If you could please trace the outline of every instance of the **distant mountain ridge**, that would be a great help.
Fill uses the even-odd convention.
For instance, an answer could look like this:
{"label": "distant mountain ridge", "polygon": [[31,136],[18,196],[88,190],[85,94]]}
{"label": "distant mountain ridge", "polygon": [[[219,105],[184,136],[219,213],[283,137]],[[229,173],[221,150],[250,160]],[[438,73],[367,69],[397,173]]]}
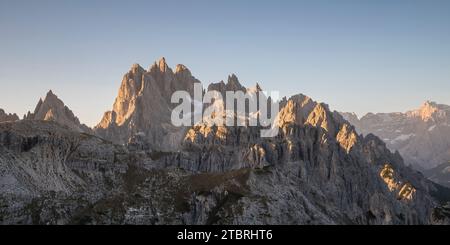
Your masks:
{"label": "distant mountain ridge", "polygon": [[360,119],[353,113],[341,113],[347,120],[355,126],[358,132],[365,135],[372,133],[381,138],[391,150],[398,150],[404,158],[406,163],[414,166],[420,169],[430,169],[442,163],[450,160],[450,106],[427,101],[420,108],[403,113],[369,113]]}

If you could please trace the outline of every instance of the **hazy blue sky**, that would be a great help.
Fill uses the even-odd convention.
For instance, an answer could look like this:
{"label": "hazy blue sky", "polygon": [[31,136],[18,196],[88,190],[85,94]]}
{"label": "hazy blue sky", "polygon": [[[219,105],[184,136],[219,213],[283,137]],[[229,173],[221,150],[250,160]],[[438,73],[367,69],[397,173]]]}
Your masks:
{"label": "hazy blue sky", "polygon": [[0,0],[0,108],[21,114],[34,109],[38,99],[51,89],[77,114],[81,121],[91,126],[99,122],[104,111],[111,109],[123,75],[136,62],[146,68],[162,55],[172,67],[179,63],[187,65],[195,76],[205,83],[220,81],[235,72],[243,84],[249,86],[259,81],[265,90],[279,90],[282,95],[304,93],[316,100],[328,103],[332,109],[359,113],[400,111],[415,108],[428,99],[450,105],[450,1],[363,0],[353,1],[257,1],[253,0],[225,1],[92,1]]}

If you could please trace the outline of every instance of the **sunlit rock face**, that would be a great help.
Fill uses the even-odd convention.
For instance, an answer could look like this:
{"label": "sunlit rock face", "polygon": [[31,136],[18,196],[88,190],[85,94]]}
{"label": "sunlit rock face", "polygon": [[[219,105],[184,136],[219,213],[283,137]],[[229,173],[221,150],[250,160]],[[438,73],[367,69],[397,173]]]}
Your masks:
{"label": "sunlit rock face", "polygon": [[19,118],[17,115],[18,114],[10,114],[6,113],[3,109],[0,109],[0,122],[16,121],[20,119]]}
{"label": "sunlit rock face", "polygon": [[390,164],[385,164],[383,168],[380,173],[380,176],[386,184],[390,191],[392,192],[396,192],[399,199],[404,200],[412,200],[416,192],[416,190],[411,183],[407,182],[403,182],[400,180],[396,180],[400,177],[396,176],[396,173],[393,168]]}
{"label": "sunlit rock face", "polygon": [[173,93],[180,90],[189,92],[192,97],[194,84],[199,82],[184,65],[177,65],[174,73],[166,62],[164,57],[157,61],[147,71],[136,63],[132,66],[129,72],[124,75],[118,94],[113,106],[113,110],[105,113],[103,118],[99,124],[94,129],[99,136],[118,144],[127,144],[136,134],[143,135],[143,141],[153,149],[168,151],[177,149],[181,143],[187,128],[174,127],[171,123],[171,112],[175,105],[170,102]]}
{"label": "sunlit rock face", "polygon": [[359,119],[353,113],[341,113],[345,118],[356,127],[357,131],[365,135],[371,133],[376,135],[386,142],[388,148],[394,151],[398,150],[405,160],[406,164],[411,165],[419,169],[430,169],[450,160],[450,106],[435,103],[427,101],[418,109],[403,113],[380,113],[376,114],[370,113]]}
{"label": "sunlit rock face", "polygon": [[24,117],[25,120],[36,120],[53,121],[78,132],[91,133],[92,131],[90,128],[83,124],[81,124],[79,120],[70,109],[66,106],[62,100],[61,100],[50,90],[47,94],[44,100],[40,99],[33,113],[29,112]]}

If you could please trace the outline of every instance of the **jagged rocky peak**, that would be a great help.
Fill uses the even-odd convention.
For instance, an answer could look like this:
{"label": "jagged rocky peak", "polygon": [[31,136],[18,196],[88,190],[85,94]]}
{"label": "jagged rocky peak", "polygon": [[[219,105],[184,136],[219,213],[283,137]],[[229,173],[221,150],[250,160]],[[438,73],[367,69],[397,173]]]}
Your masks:
{"label": "jagged rocky peak", "polygon": [[[172,92],[176,90],[187,89],[191,90],[188,84],[186,87],[186,82],[189,83],[194,79],[186,66],[179,64],[176,68],[176,73],[174,74],[166,62],[166,60],[163,56],[161,59],[155,62],[147,71],[137,64],[134,64],[129,72],[125,74],[122,80],[118,95],[113,106],[113,111],[109,114],[115,114],[115,123],[119,126],[125,124],[135,110],[136,104],[136,98],[144,96],[159,91],[168,102]],[[104,122],[97,126],[101,127],[105,125],[105,120],[101,120]]]}
{"label": "jagged rocky peak", "polygon": [[175,68],[175,73],[174,73],[176,78],[181,81],[188,81],[193,77],[191,71],[185,65],[181,64],[177,64]]}
{"label": "jagged rocky peak", "polygon": [[63,101],[58,98],[53,92],[52,90],[49,90],[44,100],[40,99],[37,104],[33,113],[29,112],[24,119],[27,120],[34,120],[53,121],[69,128],[78,132],[90,133],[91,129],[85,125],[80,123],[79,119],[75,116],[73,112],[65,105]]}
{"label": "jagged rocky peak", "polygon": [[168,72],[172,73],[172,69],[170,68],[166,62],[166,61],[165,57],[161,57],[158,61],[155,61],[153,65],[150,67],[149,72],[154,72],[159,71],[160,73],[164,73]]}
{"label": "jagged rocky peak", "polygon": [[334,127],[333,122],[334,121],[330,120],[330,115],[331,113],[326,105],[321,103],[317,103],[312,112],[309,115],[307,119],[307,123],[312,125],[316,127],[320,127],[324,129],[332,134],[334,134],[335,130]]}
{"label": "jagged rocky peak", "polygon": [[230,74],[227,79],[227,80],[226,84],[222,79],[221,81],[216,83],[212,83],[208,85],[207,91],[215,91],[219,92],[224,100],[226,99],[226,93],[227,91],[232,92],[242,91],[244,93],[248,93],[251,95],[255,95],[259,92],[262,91],[258,84],[254,87],[247,88],[241,84],[238,78],[235,74]]}
{"label": "jagged rocky peak", "polygon": [[131,106],[130,101],[137,96],[137,94],[141,91],[143,82],[143,76],[146,71],[138,64],[133,64],[129,72],[126,73],[123,78],[121,84],[119,91],[113,106],[113,111],[116,115],[115,117],[117,121],[115,122],[118,124],[122,124],[126,118],[128,111],[132,110]]}
{"label": "jagged rocky peak", "polygon": [[221,81],[216,83],[212,83],[208,85],[207,91],[212,91],[225,92],[226,90],[226,85],[223,80]]}
{"label": "jagged rocky peak", "polygon": [[165,57],[163,57],[159,60],[159,64],[158,66],[161,72],[166,72],[169,67],[168,66],[166,62]]}
{"label": "jagged rocky peak", "polygon": [[144,73],[145,71],[145,69],[141,67],[138,63],[134,63],[131,68],[130,71],[131,74],[135,74]]}
{"label": "jagged rocky peak", "polygon": [[0,107],[0,122],[15,121],[19,120],[19,117],[15,113],[13,114],[7,113],[2,109]]}
{"label": "jagged rocky peak", "polygon": [[277,118],[278,126],[281,127],[286,124],[295,124],[302,125],[305,123],[311,112],[317,104],[309,97],[302,94],[298,94],[291,97],[287,100],[285,97],[280,103],[280,111]]}
{"label": "jagged rocky peak", "polygon": [[235,74],[232,74],[228,76],[228,78],[226,86],[227,91],[237,91],[242,90],[240,91],[245,91],[245,87],[240,84],[239,80]]}
{"label": "jagged rocky peak", "polygon": [[177,64],[175,70],[175,74],[183,73],[186,72],[190,74],[190,70],[184,65],[182,64]]}
{"label": "jagged rocky peak", "polygon": [[307,125],[322,129],[327,132],[328,135],[333,138],[339,143],[341,147],[348,151],[358,142],[358,135],[354,127],[346,121],[336,112],[331,112],[328,105],[324,103],[319,103],[314,101],[309,97],[302,94],[291,96],[287,101],[285,98],[281,101],[280,106],[281,106],[280,111],[276,119],[277,125],[282,129],[285,134],[288,134],[293,125],[301,126],[305,126]]}
{"label": "jagged rocky peak", "polygon": [[450,116],[450,106],[439,104],[435,102],[429,101],[425,101],[419,109],[407,112],[406,114],[411,117],[416,117],[420,118],[424,121],[427,121],[439,118],[446,117]]}
{"label": "jagged rocky peak", "polygon": [[41,97],[37,104],[33,113],[29,115],[28,115],[26,119],[37,120],[46,120],[46,119],[50,120],[54,119],[56,112],[56,110],[60,111],[64,111],[66,109],[64,103],[54,94],[52,90],[49,90],[44,100],[43,101]]}
{"label": "jagged rocky peak", "polygon": [[131,71],[125,74],[122,80],[112,111],[106,112],[100,123],[95,127],[95,131],[99,136],[119,144],[126,144],[138,134],[140,134],[140,139],[145,139],[153,148],[164,149],[168,149],[178,144],[181,140],[178,132],[180,129],[176,128],[170,123],[171,115],[171,110],[175,105],[170,102],[173,93],[180,90],[189,92],[192,96],[194,84],[200,82],[192,75],[187,67],[183,65],[177,65],[174,73],[167,63],[164,57],[157,61],[146,71],[140,67],[133,66]]}
{"label": "jagged rocky peak", "polygon": [[[275,118],[274,125],[280,129],[278,137],[298,137],[298,128],[320,128],[329,137],[336,141],[345,151],[349,152],[358,141],[359,137],[356,132],[353,126],[343,119],[338,113],[330,111],[328,105],[316,102],[307,96],[299,94],[288,99],[284,98],[280,101],[280,109]],[[185,142],[189,145],[193,145],[215,144],[219,142],[236,145],[249,143],[249,140],[256,140],[260,137],[258,126],[239,128],[240,127],[211,126],[206,123],[197,125],[191,128],[185,137]],[[251,114],[246,114],[246,118],[241,120],[248,120]],[[224,86],[224,83],[218,83],[213,86]]]}

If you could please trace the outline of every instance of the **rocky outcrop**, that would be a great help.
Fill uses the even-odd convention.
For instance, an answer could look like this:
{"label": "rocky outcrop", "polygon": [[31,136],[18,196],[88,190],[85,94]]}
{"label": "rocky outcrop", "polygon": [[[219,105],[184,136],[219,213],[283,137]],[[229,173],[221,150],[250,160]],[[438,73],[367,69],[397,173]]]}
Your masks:
{"label": "rocky outcrop", "polygon": [[85,125],[80,123],[79,119],[75,116],[73,112],[50,90],[47,94],[44,100],[40,99],[33,113],[29,112],[24,116],[24,120],[34,120],[53,121],[62,125],[74,131],[88,133],[92,133],[91,129]]}
{"label": "rocky outcrop", "polygon": [[137,64],[132,66],[129,72],[124,75],[119,91],[118,95],[114,103],[112,111],[106,112],[102,120],[94,129],[97,135],[118,144],[126,144],[137,135],[141,135],[146,144],[155,150],[176,150],[180,145],[187,128],[175,127],[171,124],[171,112],[175,104],[170,103],[171,97],[174,92],[179,90],[188,91],[192,96],[193,92],[194,83],[199,82],[184,65],[177,65],[174,73],[162,57],[158,62],[155,62],[147,71]]}
{"label": "rocky outcrop", "polygon": [[349,113],[341,113],[347,120],[356,127],[357,131],[365,135],[372,133],[378,136],[385,141],[389,149],[400,152],[408,165],[412,165],[420,170],[433,168],[442,163],[450,160],[450,106],[435,103],[427,101],[419,109],[403,113],[380,113],[376,114],[370,113],[359,119],[353,114]]}
{"label": "rocky outcrop", "polygon": [[402,200],[411,200],[413,199],[416,192],[416,189],[411,183],[402,181],[401,180],[397,180],[399,177],[395,175],[397,174],[393,167],[389,164],[385,164],[380,173],[380,176],[387,185],[388,187],[391,192],[395,192],[397,193],[397,197]]}
{"label": "rocky outcrop", "polygon": [[19,118],[16,114],[10,114],[6,113],[3,109],[0,109],[0,122],[16,121],[20,119]]}

